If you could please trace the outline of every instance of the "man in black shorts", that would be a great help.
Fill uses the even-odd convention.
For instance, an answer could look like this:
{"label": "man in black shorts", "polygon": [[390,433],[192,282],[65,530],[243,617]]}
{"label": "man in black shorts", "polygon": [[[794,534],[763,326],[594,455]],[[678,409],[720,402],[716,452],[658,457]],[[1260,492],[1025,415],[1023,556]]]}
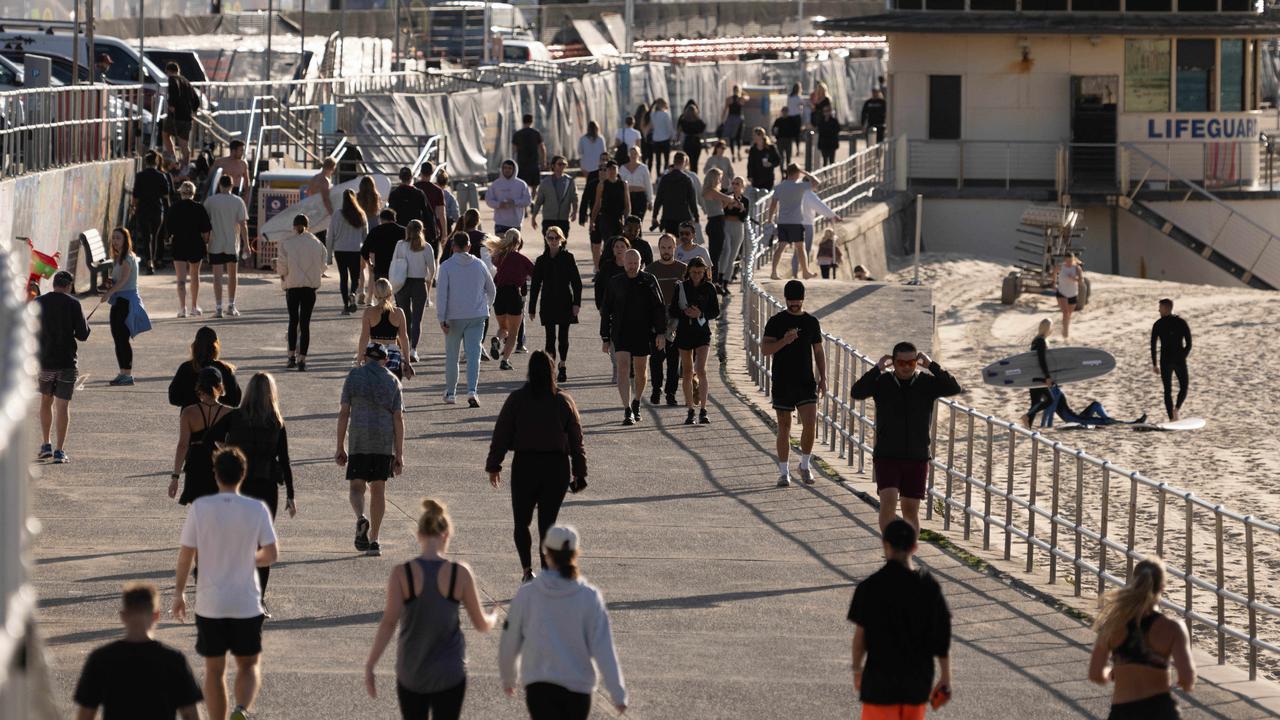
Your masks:
{"label": "man in black shorts", "polygon": [[512,139],[512,154],[520,170],[518,177],[525,182],[535,194],[540,182],[541,170],[547,166],[546,148],[541,134],[533,127],[534,117],[530,114],[523,114],[522,119],[522,128],[514,133]]}
{"label": "man in black shorts", "polygon": [[165,73],[168,77],[167,99],[168,103],[165,121],[166,145],[168,152],[178,163],[179,170],[184,174],[190,161],[190,153],[189,140],[196,110],[200,107],[201,101],[198,93],[187,79],[181,75],[180,68],[175,62],[168,62],[165,67]]}
{"label": "man in black shorts", "polygon": [[[1166,412],[1171,421],[1178,421],[1180,410],[1187,396],[1189,379],[1186,360],[1192,348],[1192,338],[1188,323],[1181,317],[1173,313],[1173,299],[1165,298],[1159,301],[1159,319],[1153,324],[1150,337],[1150,348],[1153,371],[1162,377]],[[1172,379],[1176,375],[1179,387],[1175,403],[1172,391]],[[1157,363],[1157,342],[1159,346],[1159,359]]]}
{"label": "man in black shorts", "polygon": [[[387,352],[383,345],[371,342],[366,348],[364,364],[351,370],[344,383],[338,420],[335,460],[339,467],[346,467],[350,502],[357,519],[356,525],[355,548],[370,556],[382,555],[378,538],[385,510],[385,481],[402,472],[404,430],[401,382],[386,368]],[[364,515],[364,498],[367,486],[370,496],[370,519]]]}
{"label": "man in black shorts", "polygon": [[793,411],[799,415],[802,424],[799,471],[803,483],[812,485],[814,481],[810,466],[811,454],[816,432],[817,403],[820,395],[826,392],[826,366],[819,320],[803,310],[805,287],[800,280],[790,280],[784,287],[786,310],[771,317],[764,328],[761,346],[762,354],[773,357],[771,393],[778,426],[776,441],[779,474],[778,487],[790,487],[789,436]]}
{"label": "man in black shorts", "polygon": [[601,306],[601,337],[605,354],[613,352],[617,369],[617,387],[624,406],[624,425],[632,425],[640,420],[640,399],[643,395],[651,342],[660,351],[664,351],[666,342],[665,334],[667,310],[657,281],[653,275],[640,269],[641,259],[639,252],[630,248],[624,255],[624,272],[611,278]]}
{"label": "man in black shorts", "polygon": [[[90,333],[80,302],[71,295],[73,280],[72,274],[64,270],[56,273],[52,279],[53,291],[42,295],[35,300],[40,310],[39,356],[40,366],[38,385],[41,398],[40,414],[42,442],[38,455],[39,459],[51,459],[55,463],[66,463],[70,461],[64,450],[69,423],[69,405],[78,378],[77,361],[78,341],[86,341]],[[51,430],[55,425],[56,415],[56,448],[51,442]]]}
{"label": "man in black shorts", "polygon": [[882,532],[897,516],[897,506],[900,499],[903,518],[919,531],[919,503],[925,499],[931,454],[930,421],[937,398],[956,395],[964,391],[957,381],[936,362],[909,342],[898,342],[891,355],[885,355],[854,384],[851,391],[853,400],[875,398],[876,437],[873,455],[874,476],[880,501],[879,521]]}

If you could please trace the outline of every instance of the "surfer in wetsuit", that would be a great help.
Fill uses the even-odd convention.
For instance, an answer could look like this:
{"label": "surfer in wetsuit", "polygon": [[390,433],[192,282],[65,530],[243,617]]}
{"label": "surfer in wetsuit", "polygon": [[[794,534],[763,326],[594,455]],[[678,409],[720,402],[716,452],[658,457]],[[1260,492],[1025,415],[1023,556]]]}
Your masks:
{"label": "surfer in wetsuit", "polygon": [[1040,322],[1037,334],[1031,345],[1031,351],[1036,353],[1043,380],[1043,387],[1034,387],[1030,389],[1030,408],[1021,419],[1023,425],[1030,428],[1037,414],[1048,409],[1053,404],[1053,398],[1050,389],[1053,385],[1051,376],[1047,363],[1047,338],[1052,332],[1052,319],[1044,318]]}
{"label": "surfer in wetsuit", "polygon": [[1144,424],[1148,418],[1145,413],[1133,421],[1126,421],[1115,419],[1107,414],[1102,404],[1098,401],[1092,401],[1080,414],[1073,411],[1060,387],[1054,387],[1050,392],[1057,395],[1057,403],[1055,409],[1055,414],[1065,422],[1093,426],[1103,426],[1115,424]]}
{"label": "surfer in wetsuit", "polygon": [[[1177,421],[1188,391],[1188,374],[1186,360],[1192,348],[1191,331],[1186,321],[1173,313],[1173,301],[1167,297],[1159,301],[1159,313],[1161,317],[1153,324],[1150,337],[1150,348],[1153,371],[1162,378],[1166,411],[1171,421]],[[1172,379],[1176,374],[1180,388],[1175,403],[1172,394]],[[1157,341],[1161,347],[1157,363]]]}

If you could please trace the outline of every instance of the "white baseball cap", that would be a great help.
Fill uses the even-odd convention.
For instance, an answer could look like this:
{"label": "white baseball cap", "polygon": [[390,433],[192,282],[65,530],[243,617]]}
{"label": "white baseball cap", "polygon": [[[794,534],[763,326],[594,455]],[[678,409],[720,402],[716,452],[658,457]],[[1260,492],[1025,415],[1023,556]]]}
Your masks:
{"label": "white baseball cap", "polygon": [[579,537],[575,527],[564,525],[556,525],[548,529],[542,546],[547,550],[562,551],[576,551],[579,546]]}

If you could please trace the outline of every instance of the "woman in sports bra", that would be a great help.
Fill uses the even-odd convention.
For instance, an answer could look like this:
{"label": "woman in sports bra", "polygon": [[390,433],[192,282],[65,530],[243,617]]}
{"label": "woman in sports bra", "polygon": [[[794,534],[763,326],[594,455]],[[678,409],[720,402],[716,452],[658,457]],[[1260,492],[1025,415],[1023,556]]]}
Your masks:
{"label": "woman in sports bra", "polygon": [[476,581],[468,564],[450,560],[446,555],[451,535],[451,520],[445,504],[427,497],[422,502],[423,511],[418,522],[417,536],[422,551],[420,556],[393,569],[387,583],[385,608],[365,668],[365,686],[370,697],[376,697],[375,669],[398,623],[400,629],[397,645],[395,666],[396,688],[402,717],[406,720],[455,720],[460,716],[466,689],[465,639],[460,626],[459,605],[464,607],[473,626],[482,634],[496,626],[497,616],[492,612],[485,612],[480,603]]}
{"label": "woman in sports bra", "polygon": [[[197,402],[184,408],[180,416],[180,436],[175,452],[174,464],[168,491],[169,498],[177,497],[180,504],[187,505],[200,497],[216,494],[218,490],[214,474],[212,456],[217,442],[225,439],[229,420],[238,410],[220,403],[224,390],[222,374],[216,367],[211,366],[200,369],[195,384]],[[185,476],[180,497],[178,482],[184,471]]]}
{"label": "woman in sports bra", "polygon": [[1094,625],[1099,634],[1090,660],[1089,679],[1098,684],[1114,683],[1111,708],[1108,720],[1177,720],[1180,716],[1177,704],[1171,693],[1169,669],[1171,664],[1177,671],[1177,684],[1186,692],[1192,691],[1196,678],[1196,669],[1191,654],[1189,634],[1182,622],[1162,615],[1157,608],[1165,583],[1165,567],[1160,559],[1137,562],[1127,585],[1110,593]]}
{"label": "woman in sports bra", "polygon": [[1084,281],[1082,264],[1071,254],[1067,254],[1056,268],[1055,277],[1055,293],[1062,315],[1062,328],[1064,341],[1069,339],[1069,326],[1072,313],[1078,305],[1078,296]]}
{"label": "woman in sports bra", "polygon": [[400,379],[411,379],[415,374],[409,359],[403,356],[402,349],[408,346],[407,320],[404,311],[397,306],[390,282],[385,278],[379,278],[373,288],[373,304],[364,310],[361,320],[361,332],[355,362],[362,365],[365,360],[364,350],[370,341],[384,345],[387,352],[387,369]]}

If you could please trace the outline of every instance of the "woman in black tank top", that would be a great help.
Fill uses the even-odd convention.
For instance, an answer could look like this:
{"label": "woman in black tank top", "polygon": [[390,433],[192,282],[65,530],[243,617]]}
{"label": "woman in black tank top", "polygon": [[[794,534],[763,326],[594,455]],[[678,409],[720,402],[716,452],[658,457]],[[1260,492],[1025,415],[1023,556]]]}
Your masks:
{"label": "woman in black tank top", "polygon": [[397,307],[390,282],[385,278],[380,278],[375,284],[373,292],[374,304],[364,310],[361,319],[361,332],[357,348],[355,364],[363,364],[365,357],[365,348],[371,341],[383,345],[387,352],[387,369],[400,379],[410,379],[415,375],[411,362],[417,361],[417,357],[405,358],[401,349],[408,347],[407,319],[403,310]]}
{"label": "woman in black tank top", "polygon": [[[212,456],[218,442],[225,440],[228,420],[238,411],[220,403],[220,399],[224,393],[223,379],[220,371],[212,366],[201,369],[196,381],[197,402],[184,408],[180,416],[180,431],[168,493],[169,498],[178,498],[179,504],[188,505],[200,497],[217,493],[218,489],[214,474]],[[180,497],[178,493],[178,482],[182,472],[186,473]]]}
{"label": "woman in black tank top", "polygon": [[626,183],[618,177],[618,164],[612,160],[607,162],[602,173],[601,180],[598,184],[592,214],[592,225],[593,237],[600,237],[605,242],[621,233],[624,218],[631,213],[631,205]]}

